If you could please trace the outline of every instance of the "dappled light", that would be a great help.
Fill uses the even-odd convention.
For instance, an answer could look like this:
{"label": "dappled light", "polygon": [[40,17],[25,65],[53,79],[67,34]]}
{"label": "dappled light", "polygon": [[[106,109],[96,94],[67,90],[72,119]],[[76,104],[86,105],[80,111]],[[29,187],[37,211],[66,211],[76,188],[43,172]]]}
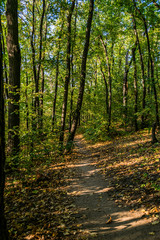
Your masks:
{"label": "dappled light", "polygon": [[158,0],[25,0],[0,0],[0,240],[136,240],[160,240],[160,61],[160,4]]}
{"label": "dappled light", "polygon": [[[133,239],[145,239],[150,239],[151,235],[159,234],[159,216],[160,208],[156,206],[155,212],[151,214],[150,209],[145,209],[145,201],[142,200],[139,206],[138,198],[134,204],[135,205],[127,203],[127,192],[134,194],[135,183],[131,186],[132,192],[129,188],[130,183],[127,179],[132,179],[133,172],[136,171],[134,164],[141,163],[142,159],[141,158],[136,161],[130,155],[130,161],[125,163],[124,159],[117,158],[116,162],[120,162],[120,164],[114,164],[114,157],[115,152],[102,154],[102,150],[111,147],[105,143],[92,145],[85,146],[86,142],[82,140],[82,136],[80,134],[76,139],[76,145],[74,157],[74,165],[68,165],[69,168],[74,166],[75,176],[71,179],[68,187],[69,195],[73,197],[78,208],[76,217],[77,221],[80,225],[82,233],[79,233],[79,240],[82,236],[91,239],[106,239],[107,236],[111,239]],[[118,146],[118,152],[123,152],[125,147],[122,142],[124,140],[120,139],[113,142],[113,146]],[[122,191],[120,184],[120,176],[125,179],[126,177],[126,190]],[[133,147],[140,143],[138,139],[137,140],[133,140],[131,146]],[[107,164],[112,168],[112,172],[107,172],[108,169]],[[125,171],[124,166],[129,167],[130,171]],[[108,159],[112,160],[112,166],[108,163]],[[129,152],[125,153],[129,155]],[[137,194],[140,196],[137,190]],[[131,194],[129,198],[132,198]],[[123,198],[126,200],[123,202]],[[101,154],[99,157],[98,153]],[[114,174],[112,178],[112,173]]]}

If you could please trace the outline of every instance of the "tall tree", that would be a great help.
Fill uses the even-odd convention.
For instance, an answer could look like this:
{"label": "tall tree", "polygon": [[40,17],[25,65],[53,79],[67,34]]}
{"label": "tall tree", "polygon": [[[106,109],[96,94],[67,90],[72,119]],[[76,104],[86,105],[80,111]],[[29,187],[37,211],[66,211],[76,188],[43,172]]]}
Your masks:
{"label": "tall tree", "polygon": [[56,62],[56,70],[55,81],[54,96],[53,101],[52,116],[52,131],[53,131],[55,123],[56,117],[56,107],[57,97],[58,87],[59,71],[59,62],[60,50],[61,46],[60,42],[61,42],[62,33],[64,22],[62,22],[62,24],[59,35],[58,39],[58,43],[56,44],[58,44],[57,49],[58,47],[57,51]]}
{"label": "tall tree", "polygon": [[86,74],[86,65],[88,52],[89,48],[90,38],[91,27],[93,15],[94,7],[94,0],[90,0],[90,2],[88,18],[86,32],[85,43],[82,58],[81,71],[80,80],[80,84],[78,97],[77,104],[73,119],[70,133],[67,141],[67,145],[66,147],[67,151],[69,151],[71,150],[75,134],[77,127],[78,122],[80,117],[80,113],[82,105],[84,91]]}
{"label": "tall tree", "polygon": [[8,127],[9,131],[8,136],[8,145],[10,154],[15,158],[18,154],[20,149],[20,136],[19,136],[20,118],[19,104],[20,96],[20,75],[21,57],[19,44],[18,37],[18,1],[16,0],[7,0],[6,7],[7,29],[8,29],[7,38],[7,47],[9,62],[9,95],[8,116]]}
{"label": "tall tree", "polygon": [[[43,64],[41,67],[41,89],[40,104],[40,109],[39,113],[40,117],[40,120],[39,125],[42,132],[43,130],[43,110],[44,100],[44,96],[45,80],[45,72]],[[45,34],[44,40],[44,44],[46,44],[47,34],[47,19],[46,21],[45,27],[45,31],[44,36]],[[46,45],[45,47],[44,45],[43,50],[42,62],[44,62],[45,58],[45,49]],[[42,49],[41,50],[42,52]]]}
{"label": "tall tree", "polygon": [[[38,60],[37,58],[38,64],[36,64],[36,51],[35,40],[36,36],[35,31],[35,25],[36,21],[35,12],[35,8],[36,0],[33,0],[32,5],[32,30],[31,39],[32,57],[33,69],[33,73],[35,84],[35,99],[34,104],[35,118],[37,118],[36,125],[34,122],[34,128],[37,124],[37,127],[39,127],[40,121],[40,110],[39,91],[39,87],[40,73],[42,60],[42,56],[43,38],[43,27],[44,19],[46,8],[46,4],[45,0],[43,0],[42,12],[40,20],[39,33],[39,45]],[[34,120],[35,122],[35,119]]]}
{"label": "tall tree", "polygon": [[60,147],[62,151],[63,146],[64,136],[65,126],[66,116],[67,106],[68,94],[68,90],[70,79],[70,64],[71,44],[71,25],[72,15],[74,10],[75,4],[75,0],[72,0],[72,2],[71,6],[69,10],[69,13],[67,17],[67,29],[68,27],[67,34],[67,51],[66,68],[66,72],[64,88],[63,104],[62,109],[61,122],[60,139]]}
{"label": "tall tree", "polygon": [[7,240],[8,238],[8,234],[6,222],[4,214],[4,196],[5,178],[5,174],[4,170],[5,164],[5,127],[4,108],[4,97],[3,76],[3,72],[2,47],[2,36],[1,17],[1,9],[0,12],[0,240]]}
{"label": "tall tree", "polygon": [[[145,70],[144,65],[143,54],[141,49],[140,40],[139,42],[139,37],[138,33],[137,28],[136,20],[134,15],[132,15],[133,19],[133,25],[134,31],[136,38],[137,43],[140,57],[141,68],[142,76],[142,81],[143,91],[142,106],[143,111],[145,110],[146,104],[146,81]],[[142,116],[142,120],[141,127],[144,128],[145,126],[145,117],[143,112]]]}
{"label": "tall tree", "polygon": [[111,115],[112,99],[112,81],[111,72],[111,68],[110,64],[111,65],[109,61],[109,58],[106,44],[104,42],[102,36],[100,36],[100,38],[102,45],[103,46],[106,58],[106,62],[108,70],[108,74],[109,86],[109,95],[108,110],[108,131],[109,129],[109,128],[111,124]]}
{"label": "tall tree", "polygon": [[136,56],[135,52],[136,48],[133,48],[132,51],[133,62],[134,70],[134,93],[135,97],[134,110],[134,115],[135,113],[134,117],[135,131],[138,131],[138,124],[137,120],[138,104],[138,87],[137,83],[138,85],[137,80],[137,69],[136,60]]}
{"label": "tall tree", "polygon": [[74,51],[76,44],[77,27],[77,13],[78,1],[76,0],[76,9],[75,14],[74,29],[74,33],[73,40],[71,48],[71,92],[70,105],[70,109],[69,124],[69,132],[71,129],[71,127],[73,115],[73,103],[74,89],[75,85],[74,72],[75,71],[74,68]]}
{"label": "tall tree", "polygon": [[130,67],[132,62],[132,57],[129,63],[129,60],[128,62],[129,55],[129,51],[128,49],[125,57],[125,69],[124,73],[123,88],[123,108],[124,122],[126,127],[126,124],[128,120],[128,75]]}
{"label": "tall tree", "polygon": [[134,0],[133,0],[137,11],[139,14],[143,22],[146,36],[147,40],[147,44],[149,60],[149,64],[151,69],[151,78],[152,86],[154,93],[155,105],[155,109],[156,115],[155,113],[156,121],[156,122],[159,127],[159,116],[158,99],[156,87],[154,73],[154,64],[151,52],[151,47],[150,40],[148,32],[148,28],[147,24],[146,19],[143,14],[140,10],[136,5],[136,1]]}
{"label": "tall tree", "polygon": [[105,74],[102,67],[102,63],[100,63],[100,68],[102,75],[105,85],[105,89],[106,99],[106,114],[108,115],[109,114],[109,110],[108,97],[108,84],[106,79]]}

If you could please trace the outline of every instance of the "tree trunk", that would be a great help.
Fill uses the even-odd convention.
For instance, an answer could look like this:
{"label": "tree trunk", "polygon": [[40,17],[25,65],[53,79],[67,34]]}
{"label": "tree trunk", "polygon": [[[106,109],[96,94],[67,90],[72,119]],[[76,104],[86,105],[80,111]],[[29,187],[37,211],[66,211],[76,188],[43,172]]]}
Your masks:
{"label": "tree trunk", "polygon": [[[137,30],[136,21],[134,15],[132,16],[133,18],[133,26],[137,42],[138,46],[139,53],[140,57],[141,66],[142,78],[143,96],[142,101],[142,108],[144,112],[146,105],[146,78],[145,74],[144,65],[143,56],[141,48],[138,34]],[[141,119],[142,123],[141,121],[141,127],[144,128],[145,126],[145,117],[143,112]]]}
{"label": "tree trunk", "polygon": [[[43,112],[44,96],[43,97],[44,93],[44,90],[45,76],[44,66],[41,66],[41,89],[40,104],[40,112],[39,114],[40,118],[40,122],[39,124],[41,132],[43,132]],[[47,36],[47,21],[46,19],[45,32],[44,42],[46,42]],[[43,50],[42,62],[44,62],[45,58],[45,46]]]}
{"label": "tree trunk", "polygon": [[108,99],[108,94],[109,96],[108,91],[108,84],[106,79],[105,74],[102,68],[102,66],[100,63],[100,67],[102,75],[105,85],[106,100],[106,113],[108,117],[109,112],[109,108]]}
{"label": "tree trunk", "polygon": [[8,27],[7,42],[7,47],[9,62],[9,95],[8,116],[8,127],[9,131],[8,136],[8,142],[9,152],[13,157],[14,155],[14,164],[18,164],[17,163],[16,155],[18,157],[19,152],[20,148],[20,139],[19,135],[20,119],[19,105],[20,95],[20,74],[21,58],[19,45],[18,38],[18,15],[17,11],[18,7],[18,3],[17,0],[7,0],[6,7],[7,29]]}
{"label": "tree trunk", "polygon": [[28,99],[28,90],[27,92],[28,86],[28,75],[26,72],[26,88],[25,92],[26,102],[26,125],[28,131],[29,129],[29,112]]}
{"label": "tree trunk", "polygon": [[124,74],[123,87],[123,106],[124,122],[126,127],[127,120],[128,122],[127,109],[127,102],[128,98],[127,100],[128,95],[127,97],[128,93],[128,74],[129,70],[128,57],[129,51],[128,49],[126,54],[125,61],[125,70]]}
{"label": "tree trunk", "polygon": [[34,122],[35,120],[34,127],[35,128],[39,128],[40,126],[40,112],[39,107],[40,109],[39,91],[39,82],[41,66],[42,56],[42,46],[43,40],[42,42],[43,34],[43,25],[46,6],[45,0],[43,0],[43,8],[40,22],[39,37],[40,38],[39,43],[39,51],[38,64],[36,68],[36,59],[35,42],[35,0],[33,0],[32,9],[32,30],[31,41],[32,55],[33,69],[33,73],[35,84],[35,94],[34,111],[36,116],[35,117]]}
{"label": "tree trunk", "polygon": [[4,214],[4,196],[5,178],[5,174],[4,170],[5,164],[5,127],[4,108],[4,98],[3,96],[4,92],[3,81],[3,69],[2,50],[2,36],[1,17],[1,12],[0,14],[0,140],[1,138],[0,145],[0,240],[7,240],[9,239],[8,234],[6,220]]}
{"label": "tree trunk", "polygon": [[[5,82],[8,87],[8,80],[7,65],[5,59],[3,59],[4,70],[5,78]],[[3,54],[5,57],[6,49],[4,39],[5,32],[3,35],[3,31],[2,24],[1,22],[2,34],[1,36],[2,40],[2,46]],[[8,88],[6,88],[5,91],[6,95],[6,99],[8,99]]]}
{"label": "tree trunk", "polygon": [[71,129],[72,120],[73,114],[73,101],[74,87],[74,79],[73,74],[74,70],[73,59],[73,48],[72,46],[72,50],[71,65],[72,74],[71,89],[71,95],[70,106],[70,110],[69,125],[69,132]]}
{"label": "tree trunk", "polygon": [[[32,7],[32,28],[31,41],[32,57],[32,62],[33,72],[33,76],[35,84],[35,91],[36,93],[36,88],[37,88],[36,84],[37,74],[35,59],[35,0],[33,0]],[[33,96],[32,103],[32,130],[35,131],[36,129],[36,107],[37,101]]]}
{"label": "tree trunk", "polygon": [[82,108],[83,97],[85,84],[86,70],[86,65],[88,52],[89,46],[90,36],[92,20],[93,16],[94,6],[94,0],[90,0],[90,3],[89,12],[87,24],[86,33],[85,43],[83,52],[81,68],[81,72],[80,83],[79,92],[76,109],[74,113],[71,130],[68,138],[66,148],[67,152],[71,151],[75,134],[80,116],[81,106]]}
{"label": "tree trunk", "polygon": [[53,102],[52,117],[52,132],[54,129],[54,127],[56,119],[56,106],[57,98],[58,86],[59,70],[59,63],[60,47],[61,47],[60,42],[62,41],[60,41],[62,36],[61,35],[63,28],[64,23],[62,23],[61,30],[59,34],[58,43],[58,49],[56,59],[56,71],[55,82],[54,97]]}
{"label": "tree trunk", "polygon": [[67,18],[68,35],[67,44],[67,61],[66,59],[67,64],[66,73],[64,89],[63,105],[62,108],[61,123],[60,136],[59,140],[61,152],[63,149],[64,134],[65,128],[65,124],[66,116],[67,106],[68,94],[68,90],[70,79],[70,63],[71,45],[71,22],[72,16],[74,9],[75,4],[75,0],[72,0],[72,4],[70,9],[69,10],[69,14]]}
{"label": "tree trunk", "polygon": [[147,24],[145,19],[141,14],[144,23],[145,31],[147,39],[148,52],[149,56],[151,71],[151,76],[152,86],[154,93],[155,102],[156,118],[156,122],[159,127],[159,117],[158,102],[157,92],[155,83],[154,74],[154,64],[151,53],[150,41],[149,38]]}
{"label": "tree trunk", "polygon": [[157,127],[156,123],[153,123],[152,128],[152,144],[159,142],[158,141],[158,139],[156,137],[156,132],[155,134],[156,130],[156,126]]}
{"label": "tree trunk", "polygon": [[[40,23],[39,35],[40,39],[39,44],[39,55],[37,71],[37,76],[36,83],[37,89],[36,87],[37,93],[38,95],[39,91],[39,87],[40,75],[40,70],[42,73],[42,82],[41,91],[42,91],[44,91],[44,77],[43,70],[41,71],[42,60],[44,60],[44,58],[42,58],[43,39],[43,27],[44,19],[46,8],[46,4],[45,0],[43,0],[43,7]],[[42,115],[40,114],[43,114],[43,108],[41,104],[43,104],[43,100],[42,98],[42,102],[37,96],[37,105],[38,103],[37,107],[38,113],[37,111],[38,115],[38,127],[42,132],[41,124],[43,124],[42,121]],[[40,97],[44,98],[43,97],[43,92],[42,93]],[[45,41],[46,39],[46,30],[45,32]],[[39,108],[38,106],[39,104]]]}
{"label": "tree trunk", "polygon": [[[57,96],[58,84],[59,68],[59,53],[60,49],[59,49],[57,54],[56,65],[56,71],[55,84],[54,97],[53,102],[52,117],[52,131],[53,131],[55,123],[56,117],[56,106]],[[60,47],[60,42],[59,45]]]}
{"label": "tree trunk", "polygon": [[[73,101],[74,89],[75,85],[74,81],[75,83],[74,76],[74,62],[73,64],[74,58],[74,47],[76,43],[77,26],[77,11],[78,1],[76,0],[76,11],[75,15],[74,28],[74,35],[72,44],[72,48],[71,63],[71,76],[72,74],[71,83],[71,93],[70,108],[69,124],[69,132],[71,131],[71,127],[73,116]],[[76,70],[75,71],[76,73]]]}
{"label": "tree trunk", "polygon": [[135,97],[134,112],[135,116],[134,117],[135,131],[138,131],[138,124],[137,120],[138,104],[138,94],[137,79],[137,68],[136,63],[135,50],[137,49],[133,48],[132,51],[133,60],[134,70],[134,93]]}
{"label": "tree trunk", "polygon": [[[145,18],[139,9],[136,6],[136,9],[140,15],[144,24],[145,32],[147,40],[148,53],[149,57],[150,64],[151,70],[151,78],[152,86],[154,93],[155,105],[156,117],[155,115],[156,119],[156,123],[159,127],[159,116],[158,101],[157,92],[155,83],[154,74],[154,63],[152,57],[151,51],[150,42],[148,31],[146,20]],[[135,7],[136,5],[136,4],[135,0],[134,1]]]}
{"label": "tree trunk", "polygon": [[107,48],[102,38],[102,36],[100,36],[100,38],[102,45],[103,46],[106,58],[106,63],[108,68],[108,72],[109,86],[109,97],[108,112],[109,110],[108,114],[109,118],[108,116],[108,130],[109,130],[111,123],[111,115],[112,99],[112,84],[111,69],[108,55]]}
{"label": "tree trunk", "polygon": [[39,124],[41,132],[43,132],[43,101],[44,87],[45,76],[44,75],[44,69],[45,68],[41,67],[41,75],[42,81],[41,86],[41,90],[40,105],[40,123]]}
{"label": "tree trunk", "polygon": [[128,75],[130,67],[132,63],[132,59],[133,61],[132,57],[129,63],[128,61],[129,49],[126,54],[125,63],[125,70],[124,74],[123,87],[123,106],[124,112],[123,110],[124,117],[124,119],[125,127],[128,121]]}

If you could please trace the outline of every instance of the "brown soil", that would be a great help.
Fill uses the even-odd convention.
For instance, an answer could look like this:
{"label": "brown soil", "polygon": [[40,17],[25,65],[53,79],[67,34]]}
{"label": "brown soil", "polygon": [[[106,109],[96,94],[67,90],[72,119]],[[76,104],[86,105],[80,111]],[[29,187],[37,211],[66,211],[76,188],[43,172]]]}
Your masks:
{"label": "brown soil", "polygon": [[[102,174],[104,171],[104,164],[101,163],[101,155],[103,148],[96,146],[96,152],[95,148],[86,144],[81,135],[78,135],[75,140],[75,144],[76,146],[73,155],[74,161],[75,162],[67,166],[75,173],[70,180],[69,195],[73,197],[77,210],[75,217],[78,225],[81,229],[79,235],[73,239],[94,239],[101,240],[105,239],[114,240],[160,240],[160,225],[158,215],[150,216],[142,204],[136,208],[133,204],[131,205],[119,201],[118,197],[116,201],[113,196],[114,191],[118,193],[118,188],[111,184],[111,179],[106,174]],[[113,147],[111,155],[116,153],[116,148]],[[114,172],[110,172],[110,176],[114,178]],[[120,180],[120,177],[116,178]],[[117,175],[116,171],[115,175]]]}

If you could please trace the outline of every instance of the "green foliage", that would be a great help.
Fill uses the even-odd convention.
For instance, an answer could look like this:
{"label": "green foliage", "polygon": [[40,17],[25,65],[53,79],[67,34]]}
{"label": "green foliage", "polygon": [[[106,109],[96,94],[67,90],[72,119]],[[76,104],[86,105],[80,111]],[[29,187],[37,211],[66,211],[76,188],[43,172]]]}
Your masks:
{"label": "green foliage", "polygon": [[[95,9],[91,34],[90,49],[88,55],[86,77],[86,83],[84,93],[83,106],[81,112],[81,124],[80,131],[83,131],[86,138],[92,141],[103,141],[116,136],[125,134],[125,131],[133,131],[134,126],[135,116],[137,117],[138,126],[140,129],[142,116],[145,117],[146,127],[150,127],[155,119],[155,104],[153,86],[150,76],[150,71],[147,76],[148,66],[148,58],[147,41],[144,31],[144,25],[142,19],[133,6],[133,2],[129,1],[115,0],[117,1],[108,0],[105,2],[97,0],[95,3]],[[19,2],[19,37],[21,48],[21,91],[20,108],[21,124],[20,128],[21,148],[20,163],[27,162],[32,165],[32,160],[40,159],[44,156],[52,156],[53,151],[57,151],[59,131],[61,123],[61,117],[65,78],[66,68],[67,26],[67,10],[70,2],[53,0],[50,3],[46,2],[46,8],[45,19],[43,28],[42,49],[42,54],[44,58],[41,62],[41,66],[44,70],[44,91],[42,94],[42,76],[40,71],[39,88],[39,94],[35,93],[35,86],[33,70],[32,51],[30,37],[33,29],[32,14],[32,4],[30,0],[25,0],[25,4]],[[78,91],[80,82],[81,61],[84,44],[86,23],[88,11],[88,1],[78,1],[73,13],[72,22],[72,29],[71,46],[72,52],[71,57],[72,63],[66,121],[66,129],[69,129],[70,117],[72,119],[77,102]],[[133,12],[135,15],[140,44],[144,60],[147,93],[146,96],[146,106],[144,110],[142,107],[143,89],[140,57],[138,47],[136,49],[136,54],[138,98],[138,110],[135,114],[134,70],[133,64],[131,64],[128,75],[127,104],[127,121],[124,116],[123,97],[123,84],[125,68],[125,59],[126,53],[129,49],[129,60],[132,60],[132,49],[135,43],[135,34],[133,29],[132,16]],[[159,36],[158,17],[158,11],[153,4],[148,1],[137,1],[137,8],[140,9],[146,19],[148,27],[151,46],[151,51],[153,59],[155,63],[155,79],[156,89],[160,85],[158,80],[159,72],[158,42]],[[111,87],[111,126],[109,126],[109,114],[107,113],[106,98],[106,88],[101,69],[103,70],[108,88],[109,95],[108,66],[103,48],[98,35],[102,35],[107,48],[108,60],[110,65],[112,82]],[[35,1],[35,34],[34,38],[35,44],[35,64],[37,69],[39,62],[39,51],[40,25],[42,10],[42,1]],[[52,128],[52,112],[55,86],[57,59],[58,51],[59,53],[59,66],[58,87],[56,109],[56,118],[53,136],[51,132]],[[40,107],[35,113],[34,106],[35,97],[43,98],[43,116],[38,120],[43,121],[43,129],[34,128],[33,126],[38,124],[37,111],[41,110]],[[6,52],[4,58],[7,65],[7,74],[8,72],[8,60]],[[5,33],[6,22],[4,15],[3,26],[3,30]],[[46,39],[45,36],[45,23],[47,27]],[[6,90],[10,86],[5,83]],[[53,141],[50,147],[50,142],[53,137]],[[5,47],[6,49],[6,41],[4,38]],[[7,107],[8,99],[5,103]]]}

